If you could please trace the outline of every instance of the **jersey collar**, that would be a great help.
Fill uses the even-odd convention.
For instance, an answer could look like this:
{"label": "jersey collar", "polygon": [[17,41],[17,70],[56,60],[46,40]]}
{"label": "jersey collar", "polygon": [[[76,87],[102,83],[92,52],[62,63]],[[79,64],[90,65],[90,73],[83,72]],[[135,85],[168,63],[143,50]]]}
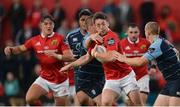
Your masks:
{"label": "jersey collar", "polygon": [[139,43],[139,38],[137,38],[137,41],[135,43],[131,41],[129,37],[127,37],[128,42],[132,44]]}
{"label": "jersey collar", "polygon": [[[47,37],[50,38],[54,35],[54,32],[52,32],[52,34],[48,36]],[[45,37],[41,32],[41,37],[44,38],[45,38]]]}

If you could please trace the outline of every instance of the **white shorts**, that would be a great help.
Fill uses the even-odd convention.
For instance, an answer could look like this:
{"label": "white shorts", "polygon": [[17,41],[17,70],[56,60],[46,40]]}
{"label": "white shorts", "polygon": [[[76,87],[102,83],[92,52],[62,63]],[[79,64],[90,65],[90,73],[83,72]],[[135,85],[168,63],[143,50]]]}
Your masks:
{"label": "white shorts", "polygon": [[140,78],[137,82],[138,82],[138,86],[140,87],[140,92],[145,92],[149,93],[150,91],[149,86],[149,82],[150,78],[148,74]]}
{"label": "white shorts", "polygon": [[48,90],[52,90],[53,91],[53,95],[56,97],[59,97],[69,95],[69,80],[68,79],[63,82],[59,84],[53,83],[46,80],[39,76],[35,81],[33,84],[36,84],[40,86],[48,92],[50,91]]}
{"label": "white shorts", "polygon": [[76,93],[75,89],[75,85],[73,85],[69,87],[70,95],[70,96],[74,96]]}
{"label": "white shorts", "polygon": [[139,90],[139,88],[137,84],[137,81],[136,80],[134,71],[131,71],[128,75],[120,79],[116,80],[106,80],[103,90],[106,89],[110,89],[119,94],[120,95],[121,95],[121,91],[123,91],[127,94],[131,91],[135,90]]}

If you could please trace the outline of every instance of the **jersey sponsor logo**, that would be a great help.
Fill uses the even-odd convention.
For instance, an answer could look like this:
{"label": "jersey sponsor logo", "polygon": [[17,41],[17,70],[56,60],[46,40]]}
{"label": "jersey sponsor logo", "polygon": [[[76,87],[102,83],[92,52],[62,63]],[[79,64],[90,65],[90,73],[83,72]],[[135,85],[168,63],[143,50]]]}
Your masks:
{"label": "jersey sponsor logo", "polygon": [[136,54],[140,52],[138,50],[134,50],[134,51],[132,52]]}
{"label": "jersey sponsor logo", "polygon": [[126,45],[125,50],[130,50],[131,49],[128,45],[127,47]]}
{"label": "jersey sponsor logo", "polygon": [[150,48],[149,47],[148,52],[153,53],[155,50],[155,48]]}
{"label": "jersey sponsor logo", "polygon": [[145,48],[146,50],[146,45],[144,44],[140,46],[140,49],[144,50]]}
{"label": "jersey sponsor logo", "polygon": [[51,45],[57,45],[58,43],[57,39],[51,41]]}
{"label": "jersey sponsor logo", "polygon": [[40,46],[41,44],[42,43],[38,42],[34,45],[36,46]]}
{"label": "jersey sponsor logo", "polygon": [[73,38],[73,42],[77,42],[78,40],[78,38]]}
{"label": "jersey sponsor logo", "polygon": [[50,48],[48,46],[44,46],[45,51],[46,50]]}
{"label": "jersey sponsor logo", "polygon": [[115,42],[114,38],[110,38],[109,40],[108,38],[108,45],[112,45],[116,43]]}

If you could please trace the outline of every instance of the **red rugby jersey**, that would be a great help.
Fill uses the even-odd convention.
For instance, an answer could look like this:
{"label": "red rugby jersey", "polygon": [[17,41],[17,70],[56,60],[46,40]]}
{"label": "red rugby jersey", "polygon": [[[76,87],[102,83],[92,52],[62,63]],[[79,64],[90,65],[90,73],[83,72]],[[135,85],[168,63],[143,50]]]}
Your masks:
{"label": "red rugby jersey", "polygon": [[[150,45],[150,42],[147,40],[143,38],[139,38],[136,42],[136,43],[131,42],[129,39],[130,38],[126,38],[122,40],[121,39],[120,45],[121,43],[122,48],[125,53],[127,57],[131,58],[134,57],[140,57],[146,52],[147,52],[148,49]],[[147,64],[139,67],[136,67],[132,66],[132,68],[135,72],[136,76],[137,81],[138,80],[145,75],[148,74],[148,68]]]}
{"label": "red rugby jersey", "polygon": [[59,54],[62,54],[63,51],[67,49],[70,49],[68,45],[65,43],[64,42],[64,38],[63,36],[56,33],[53,33],[51,36],[47,37],[43,37],[42,35],[38,35],[34,37],[31,38],[24,43],[26,44],[24,44],[27,49],[32,49],[34,50],[39,61],[42,69],[41,68],[40,75],[41,77],[51,82],[56,83],[61,83],[67,79],[67,74],[58,71],[64,66],[64,62],[57,59],[53,57],[48,56],[44,54],[44,50],[54,51],[55,52]]}
{"label": "red rugby jersey", "polygon": [[[120,79],[129,74],[132,70],[132,68],[128,65],[124,63],[122,63],[116,60],[115,62],[111,62],[103,63],[104,70],[105,74],[106,80],[115,80]],[[115,32],[110,31],[103,37],[104,39],[104,40],[103,44],[107,51],[110,51],[115,50],[119,52],[120,53],[122,53],[122,49],[121,49],[119,37],[114,33]],[[93,44],[89,47],[88,51],[90,54],[92,49],[93,49],[95,45]]]}

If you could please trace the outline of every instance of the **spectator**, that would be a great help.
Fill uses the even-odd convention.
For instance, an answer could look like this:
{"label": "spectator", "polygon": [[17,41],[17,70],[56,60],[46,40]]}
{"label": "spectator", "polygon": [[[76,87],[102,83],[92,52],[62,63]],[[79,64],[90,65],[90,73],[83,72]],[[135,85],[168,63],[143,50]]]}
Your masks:
{"label": "spectator", "polygon": [[42,3],[42,1],[40,0],[34,0],[33,3],[32,9],[30,10],[28,14],[28,18],[31,24],[32,30],[32,35],[36,35],[40,33],[39,27],[39,23],[42,16],[46,14],[47,14],[47,12],[46,8],[43,8]]}
{"label": "spectator", "polygon": [[65,10],[61,7],[61,5],[60,0],[55,0],[55,6],[52,12],[51,11],[51,15],[55,18],[55,25],[54,29],[55,31],[60,27],[61,27],[62,22],[65,20],[66,16]]}
{"label": "spectator", "polygon": [[5,11],[4,13],[4,8],[0,3],[0,38],[2,34],[2,22],[4,17]]}
{"label": "spectator", "polygon": [[150,21],[155,21],[155,5],[153,1],[151,0],[144,0],[144,2],[142,2],[141,6],[140,4],[140,10],[138,11],[140,11],[141,25],[141,31],[144,31],[145,24]]}
{"label": "spectator", "polygon": [[129,3],[129,0],[121,0],[121,1],[118,6],[118,7],[120,10],[120,23],[123,25],[134,22],[133,12],[132,7]]}
{"label": "spectator", "polygon": [[160,12],[159,22],[160,26],[162,29],[161,28],[161,33],[163,36],[163,37],[168,39],[169,41],[174,42],[179,41],[180,39],[180,38],[176,38],[176,36],[178,25],[175,17],[172,12],[171,8],[169,6],[165,5],[166,6],[163,6]]}
{"label": "spectator", "polygon": [[20,90],[19,81],[15,78],[13,73],[12,72],[8,72],[6,76],[5,85],[4,83],[5,91],[6,96],[10,96],[9,97],[13,96],[17,96],[20,92]]}
{"label": "spectator", "polygon": [[121,26],[119,18],[120,16],[119,8],[116,6],[114,0],[106,0],[106,3],[102,10],[103,12],[107,14],[109,20],[110,26],[111,29],[117,33],[120,33],[122,29],[122,26]]}
{"label": "spectator", "polygon": [[14,38],[15,39],[18,32],[20,30],[23,28],[23,24],[25,19],[25,9],[23,5],[21,4],[21,0],[13,0],[13,4],[11,5],[10,10],[8,14],[8,15],[10,18],[12,26],[13,34],[12,32],[13,38],[12,36],[13,40],[14,42]]}

